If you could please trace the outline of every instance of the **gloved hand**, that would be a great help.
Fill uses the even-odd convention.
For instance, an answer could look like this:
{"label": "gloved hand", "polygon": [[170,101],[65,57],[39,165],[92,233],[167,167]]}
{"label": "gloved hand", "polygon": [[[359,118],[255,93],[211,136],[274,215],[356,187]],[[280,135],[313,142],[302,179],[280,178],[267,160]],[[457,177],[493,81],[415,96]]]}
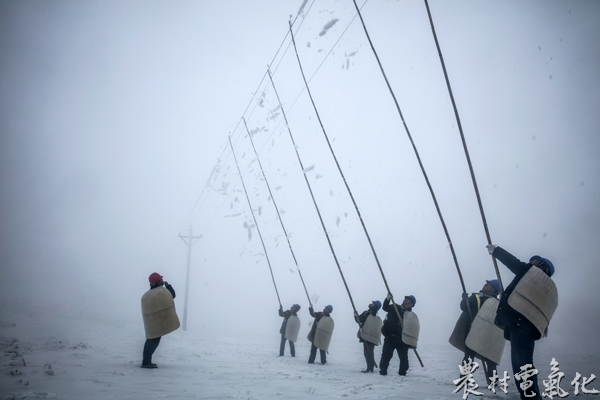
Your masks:
{"label": "gloved hand", "polygon": [[355,317],[359,317],[359,313],[356,311],[354,311],[354,315]]}
{"label": "gloved hand", "polygon": [[387,297],[386,295],[386,300],[388,300],[388,301],[393,299],[393,295],[390,293],[388,293]]}
{"label": "gloved hand", "polygon": [[488,244],[486,247],[490,255],[492,255],[497,246],[493,244]]}
{"label": "gloved hand", "polygon": [[462,299],[465,303],[468,302],[469,295],[467,294],[469,293],[462,293]]}

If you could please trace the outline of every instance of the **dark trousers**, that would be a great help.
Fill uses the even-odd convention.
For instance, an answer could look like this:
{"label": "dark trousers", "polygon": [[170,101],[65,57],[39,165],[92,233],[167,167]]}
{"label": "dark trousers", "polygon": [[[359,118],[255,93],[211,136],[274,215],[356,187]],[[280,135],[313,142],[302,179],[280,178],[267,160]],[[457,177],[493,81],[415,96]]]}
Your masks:
{"label": "dark trousers", "polygon": [[367,341],[365,340],[364,342],[363,340],[364,354],[367,364],[367,371],[372,372],[373,372],[375,364],[374,352],[375,344]]}
{"label": "dark trousers", "polygon": [[152,339],[147,339],[144,346],[143,355],[143,360],[142,365],[146,365],[150,364],[152,360],[152,356],[155,351],[160,343],[161,337],[156,338]]}
{"label": "dark trousers", "polygon": [[[487,375],[490,379],[494,374],[494,370],[496,372],[497,364],[492,361],[488,359],[483,359],[483,362],[487,371]],[[465,345],[465,355],[463,359],[463,363],[468,361],[469,357],[473,361],[475,361],[476,353],[476,352],[469,348]]]}
{"label": "dark trousers", "polygon": [[[508,328],[511,346],[511,359],[513,374],[521,373],[521,367],[528,364],[531,365],[530,369],[535,368],[533,362],[533,356],[535,344],[535,341],[528,332],[518,327],[512,326]],[[523,380],[518,381],[515,377],[515,383],[522,399],[542,399],[538,384],[537,375],[535,375],[529,378],[533,385],[524,392],[520,386],[523,382]],[[532,396],[533,392],[536,394]]]}
{"label": "dark trousers", "polygon": [[[317,347],[313,344],[311,344],[311,349],[309,358],[308,363],[314,363],[316,356]],[[320,353],[321,363],[324,364],[326,363],[326,352],[325,350],[319,349]]]}
{"label": "dark trousers", "polygon": [[[284,334],[281,335],[280,350],[280,354],[278,355],[282,356],[284,355],[285,345],[287,340],[284,335]],[[290,353],[292,357],[295,357],[295,346],[294,342],[290,341],[289,340]]]}
{"label": "dark trousers", "polygon": [[409,369],[408,352],[409,347],[402,341],[400,337],[392,336],[387,336],[384,341],[380,363],[380,374],[387,374],[387,369],[395,351],[397,351],[400,360],[399,375],[406,375],[407,370]]}

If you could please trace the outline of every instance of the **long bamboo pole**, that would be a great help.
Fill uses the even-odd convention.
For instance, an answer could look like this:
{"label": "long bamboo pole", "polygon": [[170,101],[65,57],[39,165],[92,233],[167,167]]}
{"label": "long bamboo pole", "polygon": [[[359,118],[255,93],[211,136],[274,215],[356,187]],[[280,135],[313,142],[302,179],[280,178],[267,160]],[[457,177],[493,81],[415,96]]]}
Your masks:
{"label": "long bamboo pole", "polygon": [[260,238],[263,249],[265,253],[265,257],[267,261],[272,279],[275,290],[280,307],[282,306],[277,287],[274,277],[272,268],[260,229],[255,216],[246,188],[240,168],[231,142],[231,138],[229,136],[229,143],[238,171],[242,184],[248,203],[253,219],[257,229],[258,234]]}
{"label": "long bamboo pole", "polygon": [[257,160],[263,177],[267,186],[271,200],[272,200],[280,223],[283,231],[285,235],[289,248],[294,261],[298,272],[307,297],[310,307],[313,307],[301,272],[286,229],[280,214],[280,212],[274,197],[269,183],[265,173],[253,140],[252,135],[249,130],[245,119],[243,118],[244,125],[245,127]]}
{"label": "long bamboo pole", "polygon": [[297,157],[300,166],[312,200],[313,204],[314,205],[331,252],[347,292],[354,312],[357,312],[355,305],[348,286],[343,273],[338,259],[334,249],[319,208],[313,193],[310,183],[308,179],[300,156],[285,112],[271,74],[270,69],[268,69],[268,74],[282,112],[283,117]]}

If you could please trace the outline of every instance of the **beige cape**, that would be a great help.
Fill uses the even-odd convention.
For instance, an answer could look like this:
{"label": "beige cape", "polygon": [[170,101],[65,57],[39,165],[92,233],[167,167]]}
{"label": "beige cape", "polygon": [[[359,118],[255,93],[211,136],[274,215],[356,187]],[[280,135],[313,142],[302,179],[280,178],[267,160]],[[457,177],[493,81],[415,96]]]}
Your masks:
{"label": "beige cape", "polygon": [[553,315],[558,305],[558,295],[556,286],[552,279],[543,271],[536,267],[532,267],[521,279],[511,294],[508,299],[508,304],[514,309],[527,318],[538,330],[542,336],[546,336],[548,326]]}
{"label": "beige cape", "polygon": [[363,340],[367,341],[376,345],[380,344],[381,331],[382,325],[382,321],[380,317],[372,314],[369,314],[365,322],[360,330],[360,335]]}
{"label": "beige cape", "polygon": [[142,296],[141,301],[142,311],[145,331],[147,339],[151,339],[163,336],[179,328],[180,324],[175,308],[173,297],[169,290],[164,287],[159,287],[149,290]]}
{"label": "beige cape", "polygon": [[505,344],[504,331],[494,324],[494,320],[499,302],[496,298],[488,298],[481,307],[474,319],[470,331],[464,343],[479,355],[492,361],[497,364],[500,363]]}
{"label": "beige cape", "polygon": [[296,342],[298,337],[299,330],[301,325],[299,317],[296,315],[292,315],[288,318],[284,335],[286,339],[292,342]]}
{"label": "beige cape", "polygon": [[419,320],[417,316],[414,312],[410,311],[405,311],[403,317],[402,340],[404,343],[416,349],[417,345],[420,328]]}
{"label": "beige cape", "polygon": [[334,322],[332,318],[327,316],[322,316],[317,325],[317,326],[313,341],[313,344],[319,349],[327,351],[331,340],[332,333],[334,329]]}

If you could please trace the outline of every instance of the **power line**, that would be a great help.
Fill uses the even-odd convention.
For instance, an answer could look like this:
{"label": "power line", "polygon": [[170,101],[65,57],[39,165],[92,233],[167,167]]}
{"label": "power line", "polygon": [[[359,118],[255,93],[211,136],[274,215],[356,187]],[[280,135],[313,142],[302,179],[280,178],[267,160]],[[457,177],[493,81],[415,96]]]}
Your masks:
{"label": "power line", "polygon": [[[255,100],[258,93],[262,92],[261,88],[268,86],[267,72],[264,73],[260,81],[249,102],[232,132],[236,132],[241,127],[244,117],[248,112],[254,102],[254,110],[256,106]],[[310,82],[315,76],[341,39],[346,33],[350,26],[356,18],[356,14],[351,20],[327,53],[317,68],[312,74],[308,81]],[[190,212],[182,225],[181,231],[187,226],[203,194],[208,190],[210,180],[213,176],[215,168],[214,167],[205,186],[194,204]],[[290,30],[288,29],[281,43],[275,53],[269,65],[273,65],[284,44],[290,35]],[[313,0],[301,21],[295,31],[297,34],[315,4],[316,0]],[[299,98],[305,90],[304,86],[298,94],[287,110],[291,110]],[[292,41],[290,40],[280,59],[281,62],[292,45]],[[226,141],[218,161],[222,159],[228,147]],[[273,135],[283,120],[283,118],[275,127],[272,134],[267,139]],[[294,27],[300,15],[298,12],[292,24]],[[274,76],[280,64],[278,64],[272,74]],[[361,8],[369,1],[365,0]],[[199,207],[201,208],[204,203],[204,200]],[[201,211],[198,208],[196,215]],[[250,116],[254,113],[251,111],[249,115]],[[193,217],[192,222],[196,219]]]}

